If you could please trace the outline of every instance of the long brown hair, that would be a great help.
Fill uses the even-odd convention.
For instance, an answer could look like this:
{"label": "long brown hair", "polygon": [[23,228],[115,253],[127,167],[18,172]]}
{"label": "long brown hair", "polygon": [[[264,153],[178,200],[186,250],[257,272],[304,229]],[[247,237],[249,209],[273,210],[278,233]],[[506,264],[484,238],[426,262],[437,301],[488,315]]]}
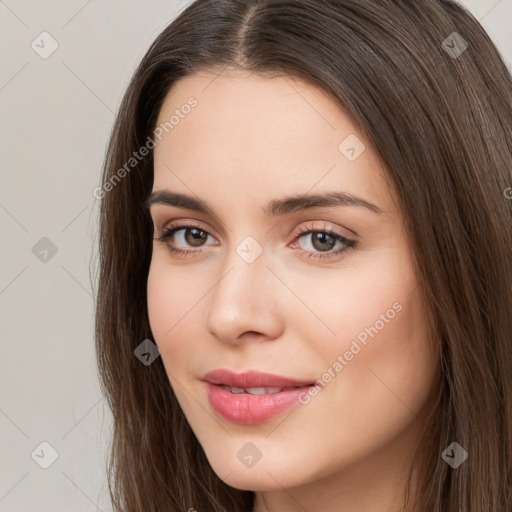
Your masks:
{"label": "long brown hair", "polygon": [[[512,510],[512,172],[512,78],[497,49],[480,24],[465,8],[451,0],[197,0],[185,9],[154,41],[134,74],[118,112],[108,148],[102,177],[98,281],[95,337],[101,383],[113,415],[112,446],[108,463],[109,488],[115,512],[184,511],[251,512],[255,493],[229,487],[214,472],[175,398],[160,357],[146,366],[133,353],[143,340],[152,338],[147,311],[146,285],[152,250],[152,222],[142,206],[154,183],[152,153],[129,167],[125,164],[153,133],[159,110],[168,91],[181,77],[197,71],[230,68],[299,78],[325,90],[354,122],[379,155],[399,196],[433,340],[440,349],[441,381],[432,419],[423,435],[415,461],[421,479],[413,500],[419,512],[503,512]],[[454,441],[468,451],[468,459],[455,470],[440,455]]]}

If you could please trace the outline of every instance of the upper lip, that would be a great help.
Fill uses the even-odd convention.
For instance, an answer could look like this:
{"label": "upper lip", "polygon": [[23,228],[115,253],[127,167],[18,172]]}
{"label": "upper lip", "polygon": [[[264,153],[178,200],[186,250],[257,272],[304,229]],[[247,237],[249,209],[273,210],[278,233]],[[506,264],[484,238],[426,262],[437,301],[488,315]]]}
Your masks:
{"label": "upper lip", "polygon": [[294,379],[283,376],[252,370],[237,373],[227,369],[216,369],[205,374],[201,379],[212,384],[225,385],[232,387],[244,388],[265,387],[300,387],[313,384],[313,381]]}

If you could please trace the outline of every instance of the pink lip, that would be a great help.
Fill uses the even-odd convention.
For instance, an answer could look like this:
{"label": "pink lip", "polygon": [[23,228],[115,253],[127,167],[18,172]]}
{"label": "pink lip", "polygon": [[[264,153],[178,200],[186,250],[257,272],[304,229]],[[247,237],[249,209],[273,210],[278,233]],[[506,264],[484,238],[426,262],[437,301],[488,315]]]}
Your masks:
{"label": "pink lip", "polygon": [[[208,399],[217,413],[225,419],[236,423],[247,424],[261,423],[278,415],[298,402],[300,395],[308,390],[313,383],[310,381],[298,380],[271,374],[254,371],[249,371],[238,374],[223,369],[219,369],[205,374],[202,379],[206,382]],[[295,389],[288,390],[270,394],[253,395],[244,393],[240,394],[235,394],[221,387],[223,385],[241,388],[266,387],[295,387]]]}
{"label": "pink lip", "polygon": [[226,369],[219,369],[206,373],[201,379],[212,384],[219,384],[242,388],[255,387],[297,387],[308,386],[314,383],[314,381],[308,380],[299,380],[268,373],[251,370],[240,373],[236,373]]}

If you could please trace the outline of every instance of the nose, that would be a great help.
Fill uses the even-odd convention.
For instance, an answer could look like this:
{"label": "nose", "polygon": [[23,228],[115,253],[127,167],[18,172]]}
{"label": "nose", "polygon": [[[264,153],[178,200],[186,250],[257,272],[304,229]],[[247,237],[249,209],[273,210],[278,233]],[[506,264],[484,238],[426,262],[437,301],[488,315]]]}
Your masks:
{"label": "nose", "polygon": [[235,344],[239,343],[244,339],[276,339],[281,335],[284,322],[283,315],[284,310],[280,306],[282,299],[282,284],[268,267],[269,261],[264,251],[254,262],[245,262],[234,249],[226,259],[218,278],[217,282],[209,295],[209,305],[206,326],[209,332],[224,343]]}

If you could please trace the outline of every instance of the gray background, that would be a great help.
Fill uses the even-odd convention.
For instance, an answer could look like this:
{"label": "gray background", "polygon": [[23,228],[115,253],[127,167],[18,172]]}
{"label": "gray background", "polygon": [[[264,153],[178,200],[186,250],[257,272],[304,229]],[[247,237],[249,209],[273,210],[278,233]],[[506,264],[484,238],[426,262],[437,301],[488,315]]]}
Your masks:
{"label": "gray background", "polygon": [[[0,74],[0,149],[1,153],[0,222],[2,237],[2,263],[0,269],[0,325],[3,353],[0,359],[0,512],[55,511],[111,511],[104,469],[104,460],[110,436],[111,419],[99,388],[93,341],[94,306],[90,270],[96,251],[98,201],[92,193],[99,184],[104,153],[116,111],[134,69],[155,37],[191,1],[77,0],[68,1],[0,0],[0,41],[3,53]],[[512,0],[467,0],[463,2],[483,24],[508,64],[512,63]],[[53,44],[59,44],[54,53],[42,59]]]}

